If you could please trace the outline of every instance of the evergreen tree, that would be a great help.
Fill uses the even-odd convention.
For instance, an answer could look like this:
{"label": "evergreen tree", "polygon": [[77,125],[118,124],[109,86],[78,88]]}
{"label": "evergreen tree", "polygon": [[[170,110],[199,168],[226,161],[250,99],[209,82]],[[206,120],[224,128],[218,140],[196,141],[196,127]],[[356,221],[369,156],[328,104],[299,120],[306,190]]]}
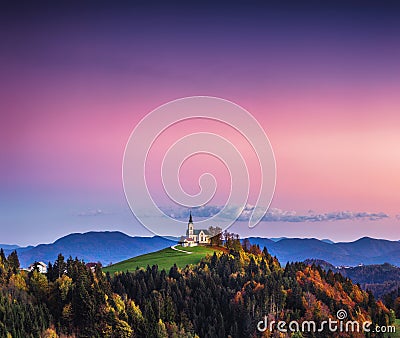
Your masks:
{"label": "evergreen tree", "polygon": [[3,248],[1,248],[0,251],[0,265],[3,265],[5,269],[6,267],[7,269],[7,259],[4,252]]}
{"label": "evergreen tree", "polygon": [[8,265],[14,272],[15,273],[19,270],[20,266],[20,264],[17,252],[16,250],[15,250],[11,252],[7,259]]}

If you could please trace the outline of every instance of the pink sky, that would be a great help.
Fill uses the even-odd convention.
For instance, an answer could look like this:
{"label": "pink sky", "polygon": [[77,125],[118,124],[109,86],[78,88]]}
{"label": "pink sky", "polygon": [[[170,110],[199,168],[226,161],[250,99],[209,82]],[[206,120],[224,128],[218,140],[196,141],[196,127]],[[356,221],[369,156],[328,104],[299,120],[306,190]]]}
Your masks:
{"label": "pink sky", "polygon": [[[160,105],[177,98],[196,95],[211,95],[231,100],[251,112],[267,133],[275,152],[277,167],[277,186],[272,206],[285,210],[326,212],[341,210],[383,212],[392,216],[385,224],[385,236],[398,226],[400,179],[400,78],[398,34],[400,30],[377,19],[372,26],[366,17],[354,23],[352,18],[341,18],[341,30],[335,24],[323,26],[323,31],[318,33],[313,25],[321,25],[320,21],[297,20],[284,28],[278,20],[267,24],[257,18],[241,26],[229,21],[223,26],[218,20],[209,24],[210,29],[193,28],[189,40],[180,21],[165,30],[153,26],[143,36],[138,33],[127,35],[124,25],[147,25],[141,21],[132,24],[125,16],[120,25],[104,33],[98,25],[76,25],[71,31],[66,19],[58,23],[33,21],[22,25],[10,22],[8,33],[17,36],[0,55],[1,84],[0,163],[2,197],[12,206],[3,212],[2,228],[10,225],[17,230],[6,239],[12,242],[18,233],[29,227],[29,218],[33,215],[26,211],[26,217],[13,215],[40,198],[42,207],[56,200],[68,210],[87,210],[98,206],[124,207],[121,174],[122,159],[125,145],[131,132],[141,118]],[[182,169],[182,183],[189,191],[196,192],[199,170],[195,161]],[[214,168],[221,179],[221,191],[216,197],[216,203],[224,199],[228,185],[225,169],[213,159],[201,159],[203,165]],[[183,131],[210,130],[224,133],[240,144],[241,138],[212,123],[200,125],[187,125]],[[45,216],[36,216],[34,227],[50,226]],[[356,227],[350,238],[364,236],[362,226]],[[79,220],[71,219],[69,223],[74,230],[79,229]],[[315,229],[315,237],[325,237],[323,229]],[[54,230],[47,240],[61,234],[62,230]],[[250,164],[255,161],[242,145]],[[256,183],[260,174],[253,168],[253,178]],[[153,181],[157,194],[161,194],[159,183]],[[155,165],[160,162],[162,151],[153,160]],[[182,135],[182,128],[171,136]],[[90,229],[86,222],[81,229]],[[122,227],[128,233],[129,224]]]}
{"label": "pink sky", "polygon": [[[301,93],[276,93],[282,97],[255,99],[246,93],[234,101],[251,111],[268,134],[275,153],[278,171],[277,187],[274,204],[287,209],[315,210],[348,209],[385,211],[389,213],[398,213],[398,201],[400,161],[398,146],[400,142],[400,115],[395,115],[400,108],[400,100],[390,92],[365,99],[356,96],[352,99],[332,94],[318,94],[315,100],[307,89]],[[8,148],[2,150],[10,155],[11,161],[4,166],[12,166],[5,174],[20,182],[44,187],[58,186],[62,188],[97,189],[118,193],[121,179],[120,171],[124,146],[136,122],[164,100],[151,97],[138,101],[135,95],[120,96],[114,102],[110,102],[99,93],[97,99],[68,94],[64,96],[34,104],[29,109],[29,115],[25,116],[22,110],[26,108],[26,101],[13,105],[22,106],[20,115],[3,119],[2,130]],[[227,91],[222,89],[213,93],[223,97],[231,97]],[[177,88],[175,92],[190,95],[195,91]],[[28,103],[38,98],[31,94],[25,98]],[[43,89],[50,97],[54,97],[50,88]],[[163,96],[165,100],[175,98],[172,94]],[[207,130],[214,131],[219,128],[209,125]],[[185,184],[193,184],[190,174]],[[188,132],[201,129],[187,128]]]}

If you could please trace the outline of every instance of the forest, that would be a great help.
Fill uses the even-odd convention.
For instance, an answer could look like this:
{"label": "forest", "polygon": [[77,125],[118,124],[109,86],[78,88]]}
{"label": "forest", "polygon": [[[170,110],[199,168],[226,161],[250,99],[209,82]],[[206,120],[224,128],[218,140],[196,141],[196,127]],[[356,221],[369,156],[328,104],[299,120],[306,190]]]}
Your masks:
{"label": "forest", "polygon": [[[302,322],[309,319],[319,323],[330,318],[335,320],[337,311],[342,309],[347,312],[348,320],[364,321],[369,320],[378,325],[389,325],[394,322],[396,315],[394,308],[399,316],[400,291],[384,297],[386,305],[380,300],[376,300],[370,291],[363,291],[361,287],[339,273],[324,270],[318,266],[301,263],[289,263],[282,267],[276,258],[271,256],[266,248],[262,249],[245,241],[241,242],[234,234],[225,234],[223,245],[226,249],[205,257],[199,264],[180,269],[175,265],[168,270],[160,270],[156,265],[131,272],[122,272],[111,275],[102,271],[100,264],[90,267],[77,258],[64,258],[61,253],[53,263],[49,263],[47,273],[42,275],[36,267],[31,271],[20,270],[17,252],[13,252],[7,257],[0,251],[0,337],[24,338],[29,337],[182,337],[327,337],[327,332],[259,332],[256,324],[266,316],[278,320]],[[329,337],[384,337],[377,333],[338,332],[329,333]]]}

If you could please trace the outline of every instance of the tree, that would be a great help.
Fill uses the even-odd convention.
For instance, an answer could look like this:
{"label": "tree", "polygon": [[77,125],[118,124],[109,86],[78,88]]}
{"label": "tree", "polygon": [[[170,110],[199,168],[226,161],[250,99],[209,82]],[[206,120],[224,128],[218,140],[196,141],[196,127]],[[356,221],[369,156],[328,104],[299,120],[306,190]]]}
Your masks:
{"label": "tree", "polygon": [[133,331],[131,327],[130,327],[128,323],[122,320],[117,320],[113,334],[113,337],[124,338],[131,338],[132,336]]}
{"label": "tree", "polygon": [[17,273],[19,274],[13,273],[15,274],[12,274],[9,280],[9,285],[11,288],[15,288],[17,289],[26,291],[28,289],[24,278],[21,273]]}
{"label": "tree", "polygon": [[244,240],[243,238],[242,244],[243,250],[247,252],[250,248],[251,245],[249,240],[250,239],[246,238]]}
{"label": "tree", "polygon": [[238,234],[234,235],[233,233],[232,236],[233,240],[232,243],[232,247],[234,251],[239,252],[243,249],[242,248],[240,241],[240,238]]}
{"label": "tree", "polygon": [[222,234],[222,229],[220,227],[216,226],[217,227],[210,226],[208,230],[211,236],[216,236],[214,235]]}
{"label": "tree", "polygon": [[7,265],[7,259],[4,252],[3,248],[1,248],[0,251],[0,264],[2,264],[6,269]]}
{"label": "tree", "polygon": [[220,233],[210,238],[210,241],[211,245],[216,246],[222,246],[223,242],[222,237],[222,233]]}
{"label": "tree", "polygon": [[56,261],[55,262],[53,267],[54,273],[56,276],[56,278],[60,278],[65,272],[67,267],[64,256],[60,253],[58,256]]}
{"label": "tree", "polygon": [[94,319],[95,313],[95,309],[93,299],[89,292],[91,287],[86,288],[83,279],[76,282],[76,286],[73,290],[72,303],[72,308],[74,316],[74,324],[85,334],[89,335],[93,334]]}
{"label": "tree", "polygon": [[20,264],[17,252],[15,250],[11,252],[7,259],[9,267],[13,270],[14,273],[16,273],[19,269],[20,268]]}
{"label": "tree", "polygon": [[166,327],[166,326],[160,318],[157,324],[156,331],[157,338],[168,338],[168,333]]}
{"label": "tree", "polygon": [[216,246],[220,246],[223,244],[222,235],[222,229],[219,227],[218,226],[214,227],[210,226],[208,230],[210,234],[211,238],[210,237],[211,245]]}
{"label": "tree", "polygon": [[47,329],[42,333],[41,338],[57,338],[59,337],[54,329],[50,328]]}
{"label": "tree", "polygon": [[48,282],[46,277],[35,269],[30,275],[29,283],[31,292],[35,295],[38,300],[42,302],[45,302],[48,290]]}
{"label": "tree", "polygon": [[140,336],[144,335],[146,330],[145,325],[145,320],[141,311],[139,307],[135,304],[133,300],[130,300],[126,306],[126,310],[128,317],[128,322],[131,326],[135,328],[135,333],[136,333]]}
{"label": "tree", "polygon": [[389,312],[389,324],[392,325],[395,323],[396,317],[395,311],[391,309]]}

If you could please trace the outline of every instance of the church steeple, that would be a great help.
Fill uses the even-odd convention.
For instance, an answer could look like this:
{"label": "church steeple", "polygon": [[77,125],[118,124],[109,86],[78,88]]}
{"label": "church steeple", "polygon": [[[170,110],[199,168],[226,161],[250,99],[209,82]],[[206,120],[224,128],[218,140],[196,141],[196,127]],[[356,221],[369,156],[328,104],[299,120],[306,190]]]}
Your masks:
{"label": "church steeple", "polygon": [[192,237],[194,233],[194,229],[192,217],[191,211],[190,210],[190,215],[188,224],[187,235],[188,237]]}

